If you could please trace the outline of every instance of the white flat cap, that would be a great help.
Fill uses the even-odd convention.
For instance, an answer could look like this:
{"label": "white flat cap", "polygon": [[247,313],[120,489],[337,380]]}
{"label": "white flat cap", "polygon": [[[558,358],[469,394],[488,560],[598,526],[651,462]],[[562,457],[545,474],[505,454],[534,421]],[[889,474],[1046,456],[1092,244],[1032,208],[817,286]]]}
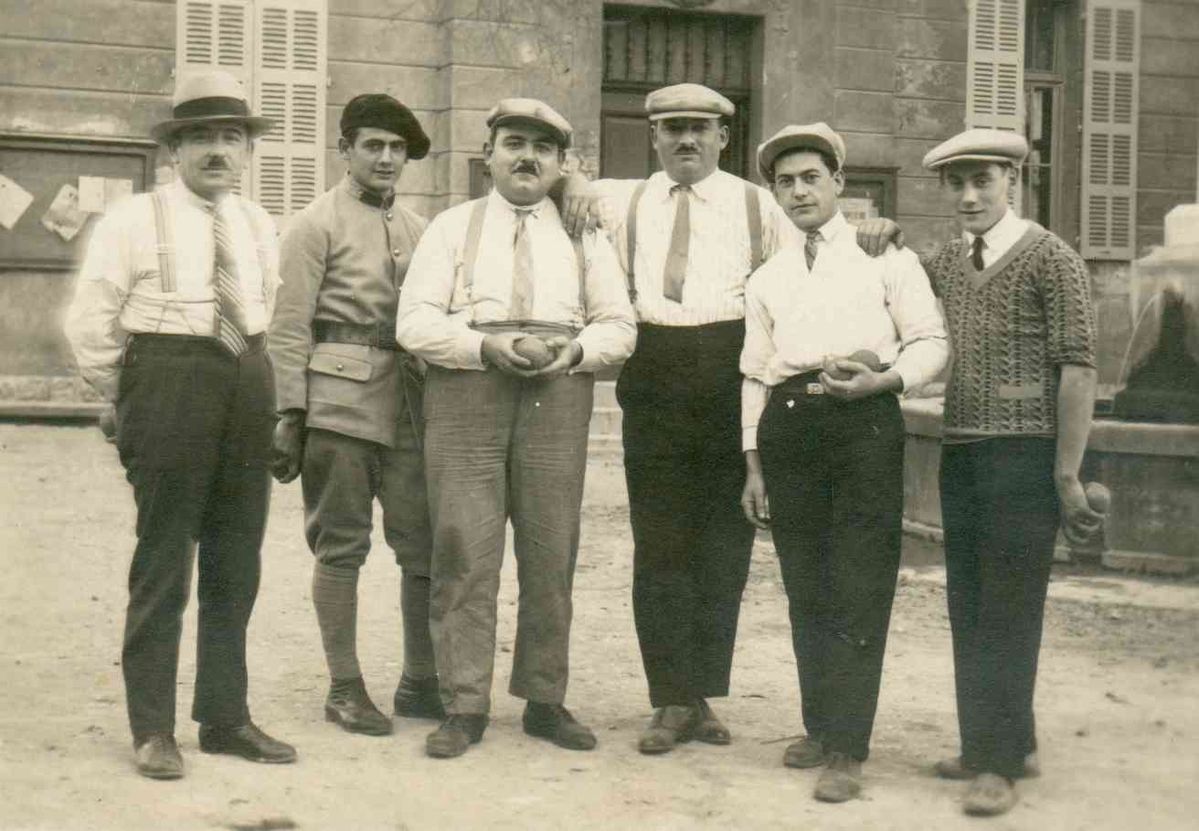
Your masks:
{"label": "white flat cap", "polygon": [[490,128],[510,122],[517,121],[532,122],[542,125],[554,134],[563,149],[569,148],[572,140],[572,127],[566,119],[546,103],[536,99],[526,98],[506,98],[498,102],[490,111],[486,119],[486,126]]}
{"label": "white flat cap", "polygon": [[1011,131],[987,128],[972,128],[956,135],[930,150],[923,159],[923,166],[932,171],[955,161],[985,161],[1007,163],[1018,165],[1022,163],[1029,151],[1028,144],[1022,135]]}
{"label": "white flat cap", "polygon": [[645,107],[649,120],[653,121],[669,118],[710,118],[731,117],[735,111],[733,103],[723,95],[703,85],[692,83],[683,83],[657,89],[646,95]]}
{"label": "white flat cap", "polygon": [[778,156],[787,151],[798,148],[810,149],[827,153],[835,158],[838,169],[843,166],[846,155],[845,144],[841,137],[824,122],[805,125],[789,125],[785,126],[759,146],[757,152],[758,170],[765,181],[773,181],[773,165]]}

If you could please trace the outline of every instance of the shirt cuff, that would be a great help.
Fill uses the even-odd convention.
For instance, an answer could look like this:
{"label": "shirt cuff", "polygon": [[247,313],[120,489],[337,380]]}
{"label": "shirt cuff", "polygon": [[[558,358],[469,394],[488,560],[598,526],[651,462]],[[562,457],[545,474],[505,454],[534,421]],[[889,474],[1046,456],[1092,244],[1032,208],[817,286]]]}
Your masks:
{"label": "shirt cuff", "polygon": [[569,370],[569,374],[578,373],[594,373],[605,365],[602,359],[602,350],[598,348],[596,344],[589,344],[588,339],[581,335],[574,340],[579,344],[582,354],[581,360]]}
{"label": "shirt cuff", "polygon": [[486,334],[477,330],[468,328],[458,336],[455,347],[456,355],[456,361],[458,368],[464,369],[485,370],[486,366],[482,354],[482,346]]}
{"label": "shirt cuff", "polygon": [[742,426],[742,451],[757,450],[757,440],[758,424]]}

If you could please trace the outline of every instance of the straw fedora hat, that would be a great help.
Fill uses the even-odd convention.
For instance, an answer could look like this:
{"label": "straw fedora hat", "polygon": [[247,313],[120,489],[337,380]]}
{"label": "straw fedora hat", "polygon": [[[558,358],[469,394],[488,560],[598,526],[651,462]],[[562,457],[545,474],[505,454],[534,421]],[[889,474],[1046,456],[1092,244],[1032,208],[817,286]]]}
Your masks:
{"label": "straw fedora hat", "polygon": [[150,131],[151,137],[163,144],[179,130],[190,125],[219,122],[236,121],[244,125],[251,139],[269,131],[274,121],[264,117],[251,115],[243,86],[235,77],[223,70],[212,69],[190,72],[177,81],[173,99],[172,118],[154,125]]}

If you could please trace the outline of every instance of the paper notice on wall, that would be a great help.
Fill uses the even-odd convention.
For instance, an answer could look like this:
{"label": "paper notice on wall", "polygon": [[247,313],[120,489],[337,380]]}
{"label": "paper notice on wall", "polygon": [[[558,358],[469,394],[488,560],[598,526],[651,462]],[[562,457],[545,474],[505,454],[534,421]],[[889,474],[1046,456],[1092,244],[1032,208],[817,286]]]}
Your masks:
{"label": "paper notice on wall", "polygon": [[125,199],[133,195],[133,180],[125,178],[106,178],[104,181],[104,195],[106,208],[110,208]]}
{"label": "paper notice on wall", "polygon": [[78,207],[80,211],[91,213],[103,213],[106,207],[105,192],[105,177],[80,176],[78,183]]}
{"label": "paper notice on wall", "polygon": [[873,200],[867,197],[842,197],[837,200],[839,207],[845,218],[854,225],[864,220],[878,217],[878,211]]}
{"label": "paper notice on wall", "polygon": [[11,230],[32,202],[34,197],[16,182],[0,173],[0,224],[7,230]]}
{"label": "paper notice on wall", "polygon": [[59,190],[49,208],[41,219],[43,226],[48,230],[59,235],[65,241],[70,241],[76,236],[88,219],[89,214],[79,210],[79,194],[77,189],[69,184],[65,184]]}

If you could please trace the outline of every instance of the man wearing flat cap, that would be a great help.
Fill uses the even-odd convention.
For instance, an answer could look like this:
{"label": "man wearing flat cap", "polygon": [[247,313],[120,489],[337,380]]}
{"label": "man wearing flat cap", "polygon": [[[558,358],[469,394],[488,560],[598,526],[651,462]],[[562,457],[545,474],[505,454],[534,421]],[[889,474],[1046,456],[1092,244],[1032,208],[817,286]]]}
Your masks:
{"label": "man wearing flat cap", "polygon": [[293,218],[283,239],[280,267],[282,283],[270,329],[270,353],[276,376],[279,423],[275,432],[276,476],[285,483],[300,475],[305,509],[305,537],[314,556],[312,595],[331,681],[325,704],[325,718],[351,732],[382,736],[392,732],[392,719],[378,710],[367,692],[357,654],[357,582],[370,547],[374,501],[382,506],[384,535],[401,568],[400,604],[403,621],[403,670],[392,703],[399,716],[438,718],[442,716],[428,625],[430,533],[420,438],[422,377],[416,360],[400,351],[395,339],[396,311],[411,256],[426,222],[396,201],[395,186],[407,161],[425,158],[431,142],[410,110],[386,93],[358,95],[345,106],[340,121],[339,153],[348,167],[345,179]]}
{"label": "man wearing flat cap", "polygon": [[633,350],[637,331],[618,262],[607,241],[593,233],[572,242],[546,192],[556,183],[572,133],[569,123],[544,102],[519,98],[501,100],[486,117],[491,134],[483,150],[495,187],[488,196],[454,207],[434,219],[417,247],[400,303],[396,334],[401,345],[429,363],[424,402],[426,464],[433,531],[431,627],[446,719],[425,744],[430,757],[456,757],[480,740],[488,723],[495,645],[496,603],[507,521],[512,520],[520,593],[510,693],[525,699],[524,732],[572,750],[593,749],[596,737],[563,706],[567,684],[572,582],[579,541],[581,505],[595,370],[624,361]]}
{"label": "man wearing flat cap", "polygon": [[948,350],[943,322],[926,276],[915,253],[892,246],[873,259],[858,246],[855,232],[838,209],[837,199],[844,185],[845,142],[824,123],[786,126],[757,149],[758,169],[805,240],[804,247],[782,251],[753,274],[746,288],[746,337],[741,355],[743,444],[747,473],[742,505],[748,521],[772,532],[787,592],[806,737],[786,748],[784,765],[800,768],[825,766],[814,793],[822,801],[843,802],[860,793],[860,766],[868,754],[900,556],[905,431],[897,397],[934,379],[945,366]]}
{"label": "man wearing flat cap", "polygon": [[170,185],[126,201],[100,219],[89,242],[64,327],[82,374],[116,409],[116,444],[137,504],[137,541],[131,562],[122,665],[138,772],[150,778],[175,779],[184,773],[174,736],[176,681],[182,620],[198,545],[198,636],[193,718],[200,723],[199,744],[203,752],[233,754],[258,762],[292,762],[295,749],[266,735],[252,723],[247,705],[246,630],[259,585],[260,555],[270,491],[269,459],[275,390],[263,343],[278,280],[274,222],[260,207],[233,193],[250,155],[252,139],[272,128],[270,120],[250,114],[241,84],[226,72],[213,70],[182,76],[175,87],[173,117],[154,126],[151,134],[169,151],[177,177]]}
{"label": "man wearing flat cap", "polygon": [[1002,814],[1017,802],[1013,780],[1036,771],[1033,697],[1044,605],[1058,523],[1083,533],[1096,527],[1100,518],[1089,506],[1078,475],[1089,432],[1094,400],[1096,323],[1086,264],[1062,239],[1031,221],[1018,218],[1007,205],[1028,147],[1022,136],[1006,131],[972,128],[937,146],[925,156],[924,166],[939,173],[945,205],[957,218],[962,233],[924,262],[935,290],[941,298],[954,348],[954,363],[946,394],[941,470],[941,494],[947,570],[947,595],[953,639],[961,756],[937,763],[937,773],[948,778],[973,780],[963,805],[969,814]]}

